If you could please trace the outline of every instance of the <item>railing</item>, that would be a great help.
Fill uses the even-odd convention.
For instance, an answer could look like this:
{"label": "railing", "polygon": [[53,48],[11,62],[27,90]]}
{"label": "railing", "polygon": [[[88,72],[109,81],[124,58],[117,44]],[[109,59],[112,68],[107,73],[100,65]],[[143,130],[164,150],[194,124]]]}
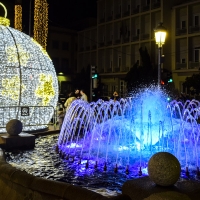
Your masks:
{"label": "railing", "polygon": [[193,33],[200,32],[200,26],[190,26],[189,29],[189,33]]}
{"label": "railing", "polygon": [[140,7],[139,6],[137,7],[132,10],[132,14],[136,14],[140,12]]}
{"label": "railing", "polygon": [[176,35],[180,35],[185,34],[187,33],[187,29],[185,28],[179,29],[181,28],[177,28],[176,31]]}
{"label": "railing", "polygon": [[174,69],[178,70],[182,70],[187,69],[187,63],[176,63],[176,68]]}
{"label": "railing", "polygon": [[131,41],[138,41],[139,39],[139,35],[133,35]]}
{"label": "railing", "polygon": [[117,19],[121,17],[121,13],[119,13],[115,15],[115,19]]}
{"label": "railing", "polygon": [[191,69],[199,69],[200,67],[200,62],[195,62],[189,61],[189,65],[188,68]]}
{"label": "railing", "polygon": [[[0,107],[0,128],[6,128],[6,124],[12,119],[17,119],[21,121],[23,125],[23,130],[30,130],[34,128],[32,127],[44,127],[50,125],[54,125],[54,129],[56,124],[57,118],[57,110],[55,110],[53,106],[5,106],[4,107]],[[52,115],[52,119],[51,117]]]}

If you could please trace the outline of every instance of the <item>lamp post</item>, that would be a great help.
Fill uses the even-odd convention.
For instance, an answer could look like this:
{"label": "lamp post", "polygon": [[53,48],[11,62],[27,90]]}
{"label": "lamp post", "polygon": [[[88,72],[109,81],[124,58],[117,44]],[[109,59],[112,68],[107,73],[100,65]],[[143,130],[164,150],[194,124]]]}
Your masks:
{"label": "lamp post", "polygon": [[165,42],[167,32],[165,27],[163,27],[163,23],[161,21],[155,29],[154,28],[155,38],[156,43],[158,46],[158,87],[160,87],[160,82],[161,82],[160,78],[161,74],[160,72],[161,68],[161,52],[162,46]]}

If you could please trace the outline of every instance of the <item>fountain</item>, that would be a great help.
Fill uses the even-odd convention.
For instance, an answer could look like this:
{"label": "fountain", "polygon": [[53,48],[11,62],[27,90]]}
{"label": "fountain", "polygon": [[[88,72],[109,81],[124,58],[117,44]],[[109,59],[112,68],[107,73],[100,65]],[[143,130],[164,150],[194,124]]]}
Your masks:
{"label": "fountain", "polygon": [[104,101],[100,100],[96,102],[89,103],[79,100],[74,101],[66,113],[64,121],[58,140],[58,149],[63,158],[70,159],[87,168],[89,167],[100,168],[104,171],[111,169],[117,172],[119,168],[123,168],[123,171],[128,174],[132,170],[138,169],[138,175],[146,174],[147,163],[151,156],[157,152],[163,151],[171,153],[178,158],[182,169],[186,170],[186,176],[189,169],[194,170],[199,174],[199,133],[200,135],[199,125],[197,121],[200,113],[199,107],[200,102],[196,100],[188,101],[184,103],[174,100],[170,102],[167,99],[167,94],[162,90],[152,86],[132,95],[133,96],[116,102],[111,101]]}

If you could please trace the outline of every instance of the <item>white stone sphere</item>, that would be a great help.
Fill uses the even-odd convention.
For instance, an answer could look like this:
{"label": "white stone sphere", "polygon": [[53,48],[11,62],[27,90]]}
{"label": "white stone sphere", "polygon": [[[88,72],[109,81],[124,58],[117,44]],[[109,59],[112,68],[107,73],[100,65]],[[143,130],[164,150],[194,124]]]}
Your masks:
{"label": "white stone sphere", "polygon": [[148,163],[148,170],[149,178],[158,185],[163,186],[168,186],[172,185],[176,183],[180,176],[181,171],[181,167],[179,162],[177,158],[173,155],[167,152],[161,152],[154,154],[150,159]]}
{"label": "white stone sphere", "polygon": [[9,135],[14,136],[19,135],[22,131],[23,126],[21,122],[22,121],[20,121],[16,119],[13,119],[9,121],[6,125],[6,130]]}

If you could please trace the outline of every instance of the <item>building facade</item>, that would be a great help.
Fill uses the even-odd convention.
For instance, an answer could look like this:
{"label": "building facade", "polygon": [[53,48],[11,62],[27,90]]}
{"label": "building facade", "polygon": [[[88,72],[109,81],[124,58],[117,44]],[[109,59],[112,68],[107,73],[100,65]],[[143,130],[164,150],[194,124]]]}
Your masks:
{"label": "building facade", "polygon": [[172,27],[174,27],[172,30],[173,40],[171,49],[172,63],[173,77],[175,81],[175,87],[181,91],[189,93],[183,86],[182,84],[185,80],[185,78],[200,72],[200,15],[200,1],[189,1],[188,3],[184,3],[173,7],[172,12]]}
{"label": "building facade", "polygon": [[73,74],[77,72],[77,31],[70,30],[65,28],[61,28],[57,27],[49,26],[48,36],[47,47],[47,51],[53,62],[58,78],[60,89],[60,90],[64,90],[62,92],[66,93],[71,92],[71,78]]}
{"label": "building facade", "polygon": [[113,91],[117,90],[121,96],[126,96],[126,83],[124,80],[125,75],[136,62],[141,62],[139,48],[143,47],[147,49],[153,64],[157,65],[158,61],[158,48],[155,43],[154,34],[154,30],[161,21],[167,29],[167,36],[166,41],[162,48],[162,53],[165,57],[162,68],[172,71],[172,74],[175,87],[180,92],[184,90],[182,84],[187,76],[190,76],[194,73],[198,73],[199,67],[199,47],[198,43],[200,36],[199,20],[200,8],[200,1],[168,0],[98,0],[97,22],[97,26],[86,29],[82,31],[78,32],[78,71],[89,65],[96,65],[101,81],[104,85],[104,95],[112,95]]}

